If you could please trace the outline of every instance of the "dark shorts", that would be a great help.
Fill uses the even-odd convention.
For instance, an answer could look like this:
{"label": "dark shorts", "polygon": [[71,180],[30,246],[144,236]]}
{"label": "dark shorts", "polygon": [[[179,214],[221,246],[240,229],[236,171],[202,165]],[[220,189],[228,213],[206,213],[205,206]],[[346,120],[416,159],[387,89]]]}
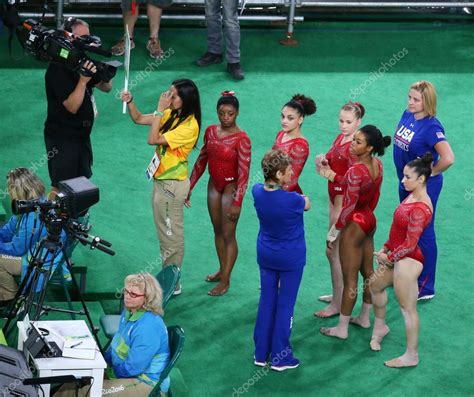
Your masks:
{"label": "dark shorts", "polygon": [[[136,0],[137,5],[138,4],[148,4],[148,3],[161,8],[170,6],[172,4],[172,0]],[[122,11],[127,12],[131,11],[131,8],[132,0],[121,0],[121,5]]]}
{"label": "dark shorts", "polygon": [[89,178],[93,175],[91,169],[93,160],[90,140],[82,141],[67,141],[52,139],[45,137],[45,141],[48,160],[48,169],[52,187],[58,187],[58,182],[65,180],[82,176]]}

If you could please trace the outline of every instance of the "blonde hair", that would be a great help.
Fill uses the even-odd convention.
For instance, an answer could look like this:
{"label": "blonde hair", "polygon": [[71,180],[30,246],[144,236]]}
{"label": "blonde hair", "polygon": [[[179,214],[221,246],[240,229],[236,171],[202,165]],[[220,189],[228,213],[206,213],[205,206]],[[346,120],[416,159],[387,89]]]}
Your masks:
{"label": "blonde hair", "polygon": [[437,94],[434,85],[428,81],[422,80],[412,84],[410,88],[415,90],[421,94],[423,101],[423,106],[424,110],[428,115],[432,117],[436,116],[437,110]]}
{"label": "blonde hair", "polygon": [[143,305],[144,310],[152,312],[161,316],[165,314],[162,306],[163,296],[163,292],[161,287],[155,277],[150,274],[145,272],[146,273],[132,274],[127,276],[124,281],[124,285],[128,284],[138,287],[145,296],[145,301]]}
{"label": "blonde hair", "polygon": [[16,168],[8,172],[7,177],[7,184],[8,190],[11,200],[24,200],[37,199],[45,195],[45,186],[41,180],[34,172],[27,168]]}
{"label": "blonde hair", "polygon": [[365,109],[363,105],[359,102],[353,102],[350,100],[349,102],[342,106],[341,110],[348,111],[352,111],[356,117],[358,119],[362,119],[365,113]]}

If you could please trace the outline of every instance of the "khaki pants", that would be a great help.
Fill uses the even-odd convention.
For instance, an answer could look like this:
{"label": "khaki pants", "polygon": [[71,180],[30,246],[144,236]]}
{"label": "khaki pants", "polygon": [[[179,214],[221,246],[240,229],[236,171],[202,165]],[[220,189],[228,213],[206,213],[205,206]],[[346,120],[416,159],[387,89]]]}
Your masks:
{"label": "khaki pants", "polygon": [[152,202],[154,216],[154,220],[160,244],[160,252],[164,267],[173,263],[181,268],[184,254],[184,216],[183,212],[184,202],[188,194],[190,186],[189,179],[183,181],[171,180],[155,180],[153,189]]}
{"label": "khaki pants", "polygon": [[0,255],[0,301],[10,300],[14,298],[18,290],[18,286],[14,278],[16,276],[20,276],[22,268],[22,258],[3,255]]}
{"label": "khaki pants", "polygon": [[[137,397],[148,396],[151,391],[152,391],[153,387],[133,378],[125,378],[121,379],[104,379],[103,381],[102,396],[108,396],[113,397],[117,396],[124,397]],[[75,397],[75,387],[71,384],[66,384],[61,387],[59,391],[54,394],[55,397]],[[90,397],[89,390],[90,386],[85,386],[79,390],[78,397]],[[165,392],[160,395],[166,396]]]}

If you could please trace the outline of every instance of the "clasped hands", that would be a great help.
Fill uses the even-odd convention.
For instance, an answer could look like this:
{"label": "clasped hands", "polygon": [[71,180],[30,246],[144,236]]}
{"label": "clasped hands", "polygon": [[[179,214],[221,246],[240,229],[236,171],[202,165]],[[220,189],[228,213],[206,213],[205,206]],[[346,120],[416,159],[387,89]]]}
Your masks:
{"label": "clasped hands", "polygon": [[336,173],[330,168],[329,163],[324,154],[319,154],[315,159],[316,169],[319,174],[320,175],[325,178],[332,182],[333,182],[336,175]]}
{"label": "clasped hands", "polygon": [[384,266],[392,268],[394,264],[394,263],[389,260],[387,248],[385,246],[380,249],[380,250],[373,253],[373,254],[376,259],[376,261],[379,266]]}

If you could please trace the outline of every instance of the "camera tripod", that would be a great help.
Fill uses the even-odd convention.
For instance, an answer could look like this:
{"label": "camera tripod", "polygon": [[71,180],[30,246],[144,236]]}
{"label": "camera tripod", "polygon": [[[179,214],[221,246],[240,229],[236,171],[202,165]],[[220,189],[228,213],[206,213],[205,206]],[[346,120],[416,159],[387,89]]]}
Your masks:
{"label": "camera tripod", "polygon": [[[52,311],[75,314],[85,315],[92,333],[102,354],[102,347],[97,335],[98,330],[94,326],[88,309],[80,290],[76,279],[72,271],[73,264],[68,255],[68,247],[77,240],[85,245],[90,245],[91,249],[98,249],[113,256],[115,252],[105,247],[111,247],[111,244],[97,237],[92,237],[92,241],[88,240],[89,236],[86,227],[76,221],[71,221],[67,229],[67,243],[61,240],[61,220],[58,219],[59,224],[52,227],[47,223],[47,235],[37,245],[29,261],[27,270],[6,316],[7,321],[2,329],[5,335],[9,332],[13,320],[21,321],[28,315],[31,321],[37,321],[42,315]],[[55,270],[55,266],[66,266],[71,276],[72,282],[77,289],[82,307],[79,311],[55,308],[44,305],[48,283],[51,276]]]}

